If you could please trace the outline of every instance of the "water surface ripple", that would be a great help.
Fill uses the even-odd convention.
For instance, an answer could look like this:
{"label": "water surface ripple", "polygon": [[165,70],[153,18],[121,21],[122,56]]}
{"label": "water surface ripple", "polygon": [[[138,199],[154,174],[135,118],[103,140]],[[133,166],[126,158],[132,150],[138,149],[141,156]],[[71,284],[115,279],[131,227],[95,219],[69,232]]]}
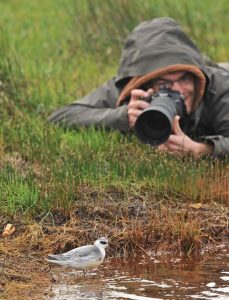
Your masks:
{"label": "water surface ripple", "polygon": [[175,258],[171,258],[165,261],[159,258],[147,259],[134,259],[126,261],[119,259],[107,259],[99,269],[89,272],[84,280],[81,271],[70,271],[66,269],[56,268],[51,272],[60,272],[54,276],[59,278],[52,287],[51,296],[47,299],[58,300],[81,300],[85,299],[92,300],[123,300],[128,299],[132,300],[181,299],[206,299],[229,300],[229,252],[225,249],[220,253],[213,256],[204,256],[200,259],[189,259],[183,260]]}

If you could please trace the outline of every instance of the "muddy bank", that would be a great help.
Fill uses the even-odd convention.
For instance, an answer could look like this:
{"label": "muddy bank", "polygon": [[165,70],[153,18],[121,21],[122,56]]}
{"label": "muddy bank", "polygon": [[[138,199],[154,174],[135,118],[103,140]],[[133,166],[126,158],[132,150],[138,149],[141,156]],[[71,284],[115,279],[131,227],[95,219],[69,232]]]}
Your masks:
{"label": "muddy bank", "polygon": [[110,246],[107,252],[108,257],[127,256],[141,256],[147,259],[157,255],[175,254],[180,256],[189,255],[200,255],[206,251],[214,251],[214,246],[224,242],[229,236],[229,211],[227,198],[216,201],[211,200],[204,203],[194,203],[190,200],[179,197],[175,200],[170,196],[162,197],[147,190],[141,192],[141,196],[132,194],[127,197],[122,190],[110,189],[105,191],[87,190],[78,200],[69,213],[59,210],[44,214],[28,220],[21,216],[9,217],[1,217],[1,231],[6,223],[13,223],[17,230],[12,235],[6,238],[1,238],[0,246],[1,260],[0,287],[1,299],[42,299],[49,290],[49,286],[54,279],[44,258],[47,254],[67,251],[78,246],[92,243],[98,236],[108,236]]}

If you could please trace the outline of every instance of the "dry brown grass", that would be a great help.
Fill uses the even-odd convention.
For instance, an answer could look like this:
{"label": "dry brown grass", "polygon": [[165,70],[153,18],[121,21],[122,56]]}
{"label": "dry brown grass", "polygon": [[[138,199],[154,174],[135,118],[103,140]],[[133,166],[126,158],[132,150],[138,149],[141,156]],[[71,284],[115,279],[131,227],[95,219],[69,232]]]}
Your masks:
{"label": "dry brown grass", "polygon": [[[23,224],[18,217],[14,224],[18,230],[8,239],[1,240],[0,247],[2,272],[0,276],[2,299],[13,299],[15,294],[21,299],[30,299],[34,295],[39,298],[50,285],[52,280],[49,269],[43,258],[49,253],[60,253],[82,245],[91,243],[100,236],[108,236],[110,245],[107,255],[111,257],[118,256],[130,257],[140,255],[147,257],[168,254],[191,255],[200,254],[207,246],[221,243],[225,237],[228,237],[229,211],[227,201],[218,203],[213,201],[196,205],[190,201],[177,201],[170,199],[167,195],[166,199],[154,193],[146,187],[137,192],[128,193],[120,188],[111,187],[107,189],[92,189],[88,186],[82,186],[79,190],[79,199],[70,214],[66,216],[64,211],[53,212],[53,215],[47,215],[42,222]],[[5,218],[4,222],[9,221]]]}

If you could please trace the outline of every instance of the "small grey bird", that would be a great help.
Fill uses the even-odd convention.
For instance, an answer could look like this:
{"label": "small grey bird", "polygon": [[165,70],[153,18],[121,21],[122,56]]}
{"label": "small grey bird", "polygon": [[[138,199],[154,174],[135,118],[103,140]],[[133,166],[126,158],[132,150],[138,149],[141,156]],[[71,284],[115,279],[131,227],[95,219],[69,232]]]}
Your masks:
{"label": "small grey bird", "polygon": [[105,257],[105,249],[108,245],[108,241],[106,237],[101,237],[95,241],[93,245],[87,245],[73,249],[67,252],[62,254],[50,255],[46,258],[46,261],[60,265],[66,267],[75,268],[81,270],[83,270],[85,277],[85,272],[87,269],[91,269],[96,267],[100,265],[103,261]]}

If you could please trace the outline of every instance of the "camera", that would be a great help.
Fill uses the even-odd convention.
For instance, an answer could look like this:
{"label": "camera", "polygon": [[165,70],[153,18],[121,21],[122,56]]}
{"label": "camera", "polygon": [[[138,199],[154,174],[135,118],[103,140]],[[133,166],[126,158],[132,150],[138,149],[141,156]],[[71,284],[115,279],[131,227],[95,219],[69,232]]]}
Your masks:
{"label": "camera", "polygon": [[165,87],[161,87],[157,93],[144,99],[144,100],[149,102],[151,105],[140,114],[136,121],[135,126],[135,133],[138,139],[145,144],[149,144],[153,146],[157,146],[166,142],[170,135],[172,131],[174,117],[177,115],[181,116],[180,123],[182,129],[182,120],[186,114],[186,107],[184,103],[184,97],[177,91],[173,91],[170,89]]}

